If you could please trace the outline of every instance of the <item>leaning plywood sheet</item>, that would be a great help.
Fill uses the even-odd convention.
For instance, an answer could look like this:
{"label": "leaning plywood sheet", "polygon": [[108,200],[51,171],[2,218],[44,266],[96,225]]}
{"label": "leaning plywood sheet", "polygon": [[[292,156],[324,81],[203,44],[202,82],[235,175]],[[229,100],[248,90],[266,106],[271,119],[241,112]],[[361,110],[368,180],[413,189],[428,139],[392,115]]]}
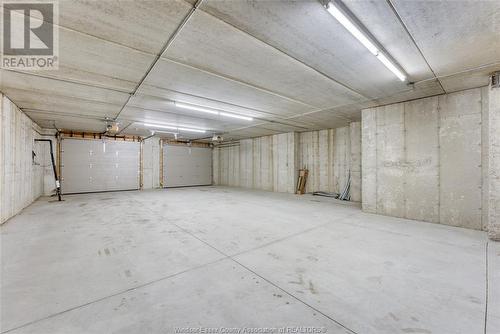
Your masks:
{"label": "leaning plywood sheet", "polygon": [[300,139],[300,143],[299,168],[308,169],[309,173],[309,177],[306,186],[306,192],[316,191],[319,187],[320,180],[319,179],[319,170],[318,161],[317,157],[319,148],[318,139],[318,131],[312,131],[310,132],[304,132],[299,134]]}

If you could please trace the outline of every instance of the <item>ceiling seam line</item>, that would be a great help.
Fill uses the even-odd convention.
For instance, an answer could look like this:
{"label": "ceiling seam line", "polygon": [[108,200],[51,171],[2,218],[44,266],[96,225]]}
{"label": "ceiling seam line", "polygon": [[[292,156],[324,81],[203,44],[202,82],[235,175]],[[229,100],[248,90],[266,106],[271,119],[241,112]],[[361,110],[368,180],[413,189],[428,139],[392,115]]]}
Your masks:
{"label": "ceiling seam line", "polygon": [[[106,121],[106,119],[107,118],[96,115],[83,115],[79,114],[77,115],[73,114],[69,114],[62,112],[55,111],[43,109],[29,108],[20,108],[23,112],[32,113],[36,113],[60,116],[72,118],[76,118],[83,119],[101,121]],[[120,118],[124,121],[132,123],[136,123],[139,122],[135,119],[127,118]]]}
{"label": "ceiling seam line", "polygon": [[435,80],[439,83],[439,85],[445,94],[446,92],[441,82],[433,69],[424,55],[422,50],[421,49],[418,45],[415,39],[410,32],[407,26],[404,22],[402,18],[392,2],[392,0],[386,0],[386,1],[394,14],[415,46],[423,59],[434,76]]}
{"label": "ceiling seam line", "polygon": [[78,115],[55,111],[43,109],[31,108],[23,108],[19,107],[23,112],[28,113],[40,113],[52,115],[63,116],[63,117],[76,118],[92,120],[105,121],[105,117],[103,115],[103,117],[95,115],[84,115],[78,114]]}
{"label": "ceiling seam line", "polygon": [[[417,97],[406,100],[401,101],[397,102],[393,102],[387,103],[377,104],[376,106],[364,108],[362,110],[366,109],[382,107],[388,106],[396,104],[410,102],[418,100],[426,99],[444,95],[448,94],[443,92],[444,93],[439,93],[422,97]],[[389,96],[392,97],[397,96],[395,95],[393,96]],[[466,90],[470,90],[468,89],[463,89]]]}
{"label": "ceiling seam line", "polygon": [[[272,114],[272,113],[251,107],[247,107],[234,103],[230,102],[226,102],[212,98],[202,96],[184,92],[176,90],[165,88],[149,84],[148,85],[148,86],[153,87],[157,89],[164,90],[176,93],[184,94],[185,95],[189,95],[189,96],[203,99],[215,102],[218,102],[233,106],[235,107],[242,108],[257,112],[268,113]],[[161,97],[142,92],[138,92],[137,94],[151,97],[163,98]]]}
{"label": "ceiling seam line", "polygon": [[[112,76],[93,72],[75,67],[66,66],[65,68],[68,69],[81,72],[83,73],[87,73],[93,75],[99,75],[108,79],[125,82],[125,83],[136,84],[136,81]],[[5,69],[7,70],[19,73],[27,73],[18,70],[14,70],[7,68]],[[37,74],[33,74],[33,75],[43,77],[50,78],[50,76],[45,76]],[[123,90],[123,92],[128,94],[130,92],[127,90]],[[75,82],[79,82],[76,79]],[[65,80],[67,79],[62,79]]]}
{"label": "ceiling seam line", "polygon": [[[332,109],[339,108],[347,107],[355,105],[356,104],[347,104],[343,105],[335,106],[332,107],[324,108],[303,113],[297,115],[293,115],[286,118],[284,119],[290,119],[296,117],[307,116],[316,113],[321,112],[330,111],[333,113],[338,113],[345,117],[346,117],[350,119],[348,115],[341,111],[332,110]],[[360,102],[361,103],[369,103],[374,101],[377,99],[371,99],[373,100],[368,100]]]}
{"label": "ceiling seam line", "polygon": [[[96,86],[86,83],[73,80],[63,79],[40,75],[32,73],[27,73],[22,71],[9,69],[4,70],[9,71],[23,75],[27,75],[56,81],[65,82],[78,85],[81,85],[93,88],[107,90],[119,93],[130,94],[128,91],[124,91],[106,87]],[[284,117],[281,115],[270,112],[257,109],[223,101],[212,98],[209,98],[188,93],[152,85],[147,85],[155,88],[169,91],[187,95],[198,98],[205,99],[212,101],[231,105],[235,107],[247,109],[253,111],[270,115],[270,117]],[[58,94],[54,95],[56,96],[64,98],[69,98],[87,101],[92,102],[112,105],[116,106],[120,106],[122,104],[117,104],[106,102],[91,100],[78,97],[74,97],[69,95],[63,95]],[[166,99],[164,100],[175,101],[168,98],[165,98],[145,93],[135,93],[140,95],[152,97]],[[313,111],[319,111],[323,110],[311,105],[307,105],[318,110]],[[19,88],[11,88],[16,90],[29,91],[25,89]],[[141,108],[141,107],[132,105],[131,107]],[[149,109],[148,110],[157,111],[159,110]],[[49,93],[42,92],[44,95]]]}
{"label": "ceiling seam line", "polygon": [[[435,80],[441,78],[445,78],[452,77],[458,75],[483,69],[492,66],[500,65],[500,62],[494,62],[481,65],[461,71],[449,74],[421,80],[412,83],[415,85]],[[443,88],[443,93],[439,93],[424,97],[414,98],[398,102],[379,104],[378,105],[377,101],[388,98],[392,98],[397,96],[402,93],[411,92],[414,90],[412,89],[407,90],[399,91],[392,95],[386,96],[377,97],[370,100],[363,101],[362,103],[367,103],[371,102],[376,105],[372,107],[384,106],[393,104],[398,103],[411,101],[424,98],[437,96],[439,95],[448,94]],[[287,118],[292,118],[301,116],[305,116],[319,112],[326,111],[334,108],[338,108],[351,105],[352,104],[347,104],[349,105],[344,105],[321,109],[319,110],[315,110],[298,115],[294,115]],[[485,84],[480,86],[461,89],[452,91],[453,93],[476,88],[484,87],[489,84]]]}
{"label": "ceiling seam line", "polygon": [[[204,0],[197,0],[197,1],[190,10],[176,29],[166,42],[160,51],[156,56],[141,79],[136,86],[132,93],[128,96],[127,100],[114,119],[116,121],[125,107],[126,107],[132,96],[134,96],[143,83],[156,65],[170,46],[171,46],[173,42],[180,32],[185,26],[194,13],[198,8]],[[120,130],[118,134],[122,131]]]}
{"label": "ceiling seam line", "polygon": [[[332,114],[331,116],[342,120],[348,121],[350,123],[355,121],[349,117],[345,115],[337,115],[333,114],[335,112],[332,112]],[[289,119],[291,120],[295,118],[301,117],[308,116],[308,114],[306,115],[299,115],[288,118]]]}
{"label": "ceiling seam line", "polygon": [[200,8],[201,11],[214,18],[232,27],[245,34],[274,49],[288,57],[294,60],[324,77],[331,81],[332,81],[348,90],[361,96],[367,99],[371,99],[371,97],[367,96],[344,83],[340,81],[335,79],[303,61],[295,57],[275,46],[269,43],[264,41],[252,34],[243,30],[240,28]]}
{"label": "ceiling seam line", "polygon": [[[75,118],[81,118],[89,120],[106,121],[106,117],[103,117],[95,115],[73,115],[61,112],[42,109],[32,108],[19,108],[25,112],[38,113],[36,112],[52,115],[62,116],[66,117]],[[304,129],[307,130],[307,127],[298,125],[288,124],[278,120],[269,120],[258,118],[254,118],[262,122],[262,123],[229,130],[226,131],[236,131],[242,129],[250,128],[258,126],[265,125],[270,123],[274,123],[291,127]],[[123,120],[130,123],[125,127],[121,130],[124,130],[134,123],[139,122],[135,119],[127,118],[120,118]],[[143,110],[155,111],[159,111],[152,109],[145,109]],[[213,120],[208,118],[201,118],[207,120]],[[212,128],[208,130],[217,130]],[[168,113],[174,115],[176,113]],[[288,120],[283,118],[283,121]]]}
{"label": "ceiling seam line", "polygon": [[[50,93],[50,95],[46,93],[36,93],[46,96],[59,98],[70,99],[79,100],[79,101],[92,103],[99,104],[106,106],[112,106],[119,107],[123,104],[121,103],[116,103],[100,101],[96,100],[92,100],[88,98],[74,97],[74,96],[55,94]],[[32,93],[32,91],[24,89],[12,88],[8,88],[12,90],[25,92]],[[17,103],[21,104],[28,101],[22,101]]]}
{"label": "ceiling seam line", "polygon": [[[144,110],[148,111],[159,112],[167,114],[178,115],[177,113],[163,110],[147,108],[142,107],[134,105],[129,105],[130,108],[135,108]],[[275,122],[280,123],[279,121],[271,120],[259,117],[253,116],[254,119],[266,122],[267,123],[271,123]],[[186,116],[189,117],[198,118],[206,120],[213,120],[215,119],[201,117],[197,116]],[[286,120],[286,118],[274,115],[272,117],[280,118],[284,120]]]}
{"label": "ceiling seam line", "polygon": [[[130,127],[134,122],[130,121],[127,121],[128,123],[126,126],[121,129],[122,131]],[[118,132],[117,134],[119,134]]]}
{"label": "ceiling seam line", "polygon": [[470,68],[469,68],[465,70],[443,75],[437,76],[434,78],[425,79],[418,81],[414,82],[414,84],[418,84],[430,81],[436,78],[438,79],[445,78],[449,78],[454,76],[471,72],[474,72],[478,70],[485,69],[491,66],[493,66],[500,65],[500,62],[492,62],[494,63],[489,63]]}
{"label": "ceiling seam line", "polygon": [[[264,123],[250,125],[237,128],[235,129],[227,130],[222,134],[227,133],[248,129],[255,128],[255,127],[264,126],[269,123],[273,123],[274,122],[265,121],[267,122],[262,122]],[[288,126],[296,128],[301,128],[305,130],[306,130],[310,129],[305,127],[300,126],[290,125],[290,124],[275,122],[277,123]],[[275,130],[266,128],[263,128],[263,129],[271,131],[276,131],[274,132],[280,133],[279,130]]]}
{"label": "ceiling seam line", "polygon": [[292,125],[288,124],[279,122],[269,122],[267,121],[259,124],[255,124],[242,127],[230,130],[227,130],[227,132],[236,131],[247,129],[250,129],[256,127],[261,127],[264,129],[272,131],[276,131],[279,132],[279,130],[277,130],[266,128],[264,127],[270,123],[278,123],[278,124],[287,126],[300,129],[309,130],[307,129],[309,128],[300,126]]}
{"label": "ceiling seam line", "polygon": [[[180,91],[167,89],[155,86],[155,88],[162,89],[181,94],[189,95],[189,96],[197,98],[209,100],[213,102],[216,102],[230,105],[237,108],[241,108],[249,110],[249,111],[267,114],[273,117],[283,117],[278,114],[253,108],[251,107],[247,107],[233,103],[229,103],[224,101],[192,94]],[[148,97],[165,99],[166,100],[174,102],[180,102],[177,100],[173,100],[169,98],[165,98],[140,92],[136,94]],[[209,107],[215,109],[219,109],[221,108]],[[135,107],[141,108],[142,107],[136,106]],[[129,106],[134,107],[134,105]]]}
{"label": "ceiling seam line", "polygon": [[[155,56],[155,54],[150,52],[146,51],[118,42],[101,37],[85,32],[59,24],[54,24],[53,22],[49,22],[44,20],[44,22],[46,22],[53,26],[57,27],[58,29],[60,28],[73,32],[90,37],[119,46],[150,56]],[[24,16],[28,16],[31,18],[37,18],[34,16],[28,15],[22,14]]]}
{"label": "ceiling seam line", "polygon": [[19,74],[25,75],[32,76],[45,79],[57,81],[68,83],[85,86],[93,88],[101,89],[125,94],[130,94],[130,92],[126,90],[121,90],[108,87],[100,86],[96,86],[89,83],[87,83],[75,80],[65,79],[52,77],[38,74],[30,73],[12,69],[1,69],[3,70]]}
{"label": "ceiling seam line", "polygon": [[[159,112],[171,115],[175,115],[178,116],[179,114],[174,113],[176,112],[171,112],[153,109],[143,108],[134,106],[130,106],[130,107],[139,108],[144,110],[149,111]],[[282,124],[278,121],[273,121],[258,117],[253,117],[253,119],[261,121],[261,122],[270,123],[276,122]],[[204,120],[213,121],[218,121],[215,119],[202,117],[192,116],[186,116]],[[132,121],[135,122],[140,122],[138,121]],[[131,119],[127,119],[130,121],[131,121]]]}
{"label": "ceiling seam line", "polygon": [[244,81],[234,78],[212,71],[206,70],[194,65],[182,62],[166,56],[161,59],[171,62],[203,72],[223,79],[229,81],[235,82],[266,93],[297,103],[310,107],[319,108],[309,103],[298,100],[287,96],[282,94]]}
{"label": "ceiling seam line", "polygon": [[341,115],[333,115],[336,117],[340,117],[342,116],[349,119],[350,120],[349,116],[344,113],[340,111],[331,110],[334,108],[340,108],[350,106],[348,105],[341,105],[343,106],[339,106],[331,108],[322,109],[317,111],[313,111],[300,114],[287,117],[286,119],[291,119],[299,117],[311,115],[315,113],[322,112],[326,112],[337,113]]}

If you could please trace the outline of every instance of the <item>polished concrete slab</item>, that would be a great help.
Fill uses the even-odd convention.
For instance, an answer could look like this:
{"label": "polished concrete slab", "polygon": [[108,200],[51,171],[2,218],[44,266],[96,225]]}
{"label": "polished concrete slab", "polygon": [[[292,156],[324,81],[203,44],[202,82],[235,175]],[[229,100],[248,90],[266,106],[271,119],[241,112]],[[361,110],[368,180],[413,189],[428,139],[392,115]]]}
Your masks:
{"label": "polished concrete slab", "polygon": [[86,194],[65,196],[65,202],[50,202],[48,198],[41,198],[1,227],[1,333],[172,333],[204,327],[269,329],[300,326],[330,333],[485,333],[496,333],[500,327],[500,243],[489,242],[484,232],[363,213],[357,205],[323,198],[222,187],[199,187],[144,191]]}

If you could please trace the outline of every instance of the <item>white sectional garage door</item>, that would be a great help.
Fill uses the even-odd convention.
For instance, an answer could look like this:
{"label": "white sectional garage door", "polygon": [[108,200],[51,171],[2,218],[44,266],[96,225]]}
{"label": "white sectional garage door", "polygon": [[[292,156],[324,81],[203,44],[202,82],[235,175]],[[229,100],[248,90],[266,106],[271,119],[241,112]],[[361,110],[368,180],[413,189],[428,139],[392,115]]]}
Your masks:
{"label": "white sectional garage door", "polygon": [[199,185],[212,185],[212,148],[191,147],[174,145],[165,145],[163,148],[163,183],[164,187],[194,186]]}
{"label": "white sectional garage door", "polygon": [[104,140],[62,139],[61,164],[61,186],[63,194],[74,193],[107,191],[139,189],[140,151],[140,143],[123,141]]}

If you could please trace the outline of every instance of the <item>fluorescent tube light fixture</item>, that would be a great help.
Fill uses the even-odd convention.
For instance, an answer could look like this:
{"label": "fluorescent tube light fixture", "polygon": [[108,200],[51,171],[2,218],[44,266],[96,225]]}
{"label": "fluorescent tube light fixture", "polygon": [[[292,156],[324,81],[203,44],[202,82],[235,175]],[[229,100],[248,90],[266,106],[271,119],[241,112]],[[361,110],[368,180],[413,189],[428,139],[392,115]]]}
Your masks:
{"label": "fluorescent tube light fixture", "polygon": [[192,105],[184,104],[185,103],[174,102],[175,106],[181,108],[186,109],[203,112],[207,113],[214,114],[218,115],[219,113],[218,111],[207,109],[200,107]]}
{"label": "fluorescent tube light fixture", "polygon": [[207,130],[200,129],[188,128],[184,127],[180,127],[168,125],[159,124],[147,123],[143,123],[145,127],[150,127],[163,129],[176,130],[177,132],[181,131],[190,132],[205,133],[206,131]]}
{"label": "fluorescent tube light fixture", "polygon": [[202,107],[178,102],[174,102],[175,106],[180,108],[192,110],[216,115],[226,117],[228,117],[240,119],[248,121],[252,121],[253,119],[252,117],[244,116],[237,114],[219,111]]}
{"label": "fluorescent tube light fixture", "polygon": [[250,121],[253,119],[253,118],[236,114],[234,114],[223,112],[219,112],[219,115],[222,116],[234,118]]}
{"label": "fluorescent tube light fixture", "polygon": [[379,60],[402,81],[404,81],[406,80],[406,76],[386,57],[383,53],[378,53],[376,56]]}
{"label": "fluorescent tube light fixture", "polygon": [[205,130],[196,129],[188,128],[180,127],[176,129],[180,130],[178,131],[196,132],[201,133],[205,133]]}
{"label": "fluorescent tube light fixture", "polygon": [[334,1],[330,1],[326,6],[327,11],[340,23],[363,45],[383,64],[402,81],[406,81],[406,76],[398,69],[396,65],[391,62],[377,47],[351,20],[348,16],[344,14],[340,8],[336,5]]}

